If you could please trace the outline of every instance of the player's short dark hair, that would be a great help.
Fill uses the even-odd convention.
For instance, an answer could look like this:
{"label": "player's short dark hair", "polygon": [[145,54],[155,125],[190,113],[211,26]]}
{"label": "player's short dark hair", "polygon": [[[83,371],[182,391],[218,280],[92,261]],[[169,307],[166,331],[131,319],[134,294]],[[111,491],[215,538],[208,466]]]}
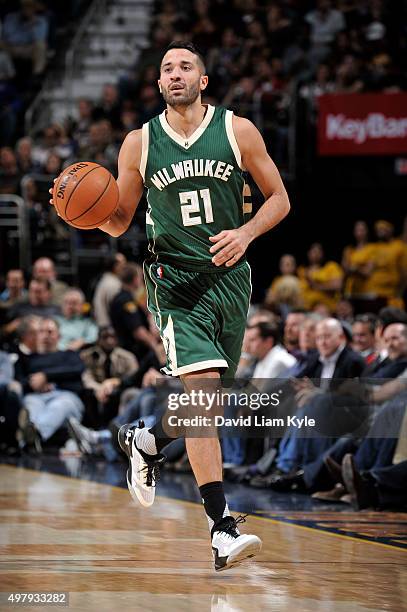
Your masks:
{"label": "player's short dark hair", "polygon": [[165,50],[162,57],[160,64],[161,66],[162,60],[167,52],[173,49],[185,49],[189,51],[195,55],[198,59],[198,63],[200,64],[203,74],[207,73],[206,72],[205,58],[202,52],[193,42],[189,41],[172,41]]}
{"label": "player's short dark hair", "polygon": [[281,338],[280,330],[278,325],[274,322],[270,321],[262,321],[252,325],[248,326],[248,329],[257,329],[261,338],[264,340],[268,338],[273,338],[275,344],[279,343]]}

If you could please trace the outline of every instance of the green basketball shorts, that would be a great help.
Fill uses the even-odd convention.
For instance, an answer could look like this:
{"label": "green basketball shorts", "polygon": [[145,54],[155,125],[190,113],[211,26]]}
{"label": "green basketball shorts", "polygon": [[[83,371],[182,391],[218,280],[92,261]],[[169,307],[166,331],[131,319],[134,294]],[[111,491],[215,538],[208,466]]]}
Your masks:
{"label": "green basketball shorts", "polygon": [[187,271],[170,264],[144,263],[144,271],[148,297],[148,306],[155,319],[166,351],[167,365],[162,371],[173,376],[178,376],[210,368],[218,368],[223,378],[233,378],[240,358],[242,345],[251,293],[251,271],[248,263],[245,261],[228,271],[203,272]]}

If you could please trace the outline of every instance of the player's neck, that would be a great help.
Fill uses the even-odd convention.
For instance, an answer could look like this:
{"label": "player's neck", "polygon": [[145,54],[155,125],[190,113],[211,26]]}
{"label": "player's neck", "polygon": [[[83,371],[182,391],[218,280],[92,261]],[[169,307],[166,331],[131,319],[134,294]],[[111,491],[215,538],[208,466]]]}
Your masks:
{"label": "player's neck", "polygon": [[200,99],[188,106],[179,106],[175,107],[167,106],[166,117],[167,121],[171,128],[183,137],[187,138],[193,134],[198,127],[199,127],[203,120],[207,111],[207,105],[203,106]]}

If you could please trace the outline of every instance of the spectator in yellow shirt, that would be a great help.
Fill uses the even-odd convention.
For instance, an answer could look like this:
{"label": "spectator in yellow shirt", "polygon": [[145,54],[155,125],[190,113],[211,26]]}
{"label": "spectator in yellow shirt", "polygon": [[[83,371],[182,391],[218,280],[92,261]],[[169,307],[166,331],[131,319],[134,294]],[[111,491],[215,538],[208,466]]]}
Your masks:
{"label": "spectator in yellow shirt", "polygon": [[365,280],[365,276],[361,275],[355,262],[355,258],[357,262],[359,252],[368,244],[369,234],[368,226],[364,220],[358,220],[354,225],[353,232],[354,240],[354,244],[346,246],[343,251],[342,258],[342,267],[345,273],[344,288],[344,297],[350,299],[359,294]]}
{"label": "spectator in yellow shirt", "polygon": [[384,220],[378,220],[375,225],[375,230],[378,242],[368,244],[355,255],[353,259],[356,268],[363,279],[360,285],[358,297],[373,300],[379,298],[386,301],[387,305],[404,308],[404,303],[402,296],[407,280],[407,246],[402,240],[393,238],[394,228],[392,224]]}
{"label": "spectator in yellow shirt", "polygon": [[300,266],[298,269],[298,275],[305,285],[303,293],[305,309],[312,309],[317,304],[322,304],[326,306],[332,314],[334,311],[337,303],[340,297],[344,274],[340,265],[334,261],[325,261],[325,257],[322,245],[319,243],[313,243],[309,249],[307,254],[308,258],[308,266]]}

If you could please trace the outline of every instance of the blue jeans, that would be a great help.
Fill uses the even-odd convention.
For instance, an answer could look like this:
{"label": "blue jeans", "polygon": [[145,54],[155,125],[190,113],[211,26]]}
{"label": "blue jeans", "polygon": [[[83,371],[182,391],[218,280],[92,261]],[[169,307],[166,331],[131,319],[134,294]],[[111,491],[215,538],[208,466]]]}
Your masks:
{"label": "blue jeans", "polygon": [[44,441],[49,439],[64,423],[70,417],[74,417],[80,421],[84,410],[83,404],[79,397],[70,391],[54,390],[46,393],[30,393],[25,396],[23,402],[29,413],[30,419],[35,426]]}

